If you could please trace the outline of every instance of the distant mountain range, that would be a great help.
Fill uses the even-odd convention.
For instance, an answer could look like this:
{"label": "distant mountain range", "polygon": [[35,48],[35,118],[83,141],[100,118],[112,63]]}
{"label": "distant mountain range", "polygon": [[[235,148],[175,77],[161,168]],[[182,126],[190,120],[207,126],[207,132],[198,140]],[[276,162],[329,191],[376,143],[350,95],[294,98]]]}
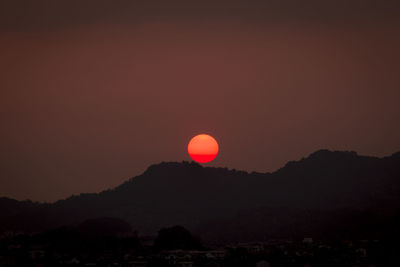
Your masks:
{"label": "distant mountain range", "polygon": [[320,150],[300,160],[288,162],[284,167],[273,173],[250,173],[223,168],[203,167],[195,163],[183,162],[165,162],[151,166],[142,174],[130,179],[116,188],[95,194],[82,194],[49,204],[0,198],[0,232],[9,231],[38,232],[66,225],[76,225],[90,218],[109,217],[119,218],[127,222],[141,234],[155,234],[160,228],[175,225],[182,225],[206,239],[218,242],[261,240],[269,238],[294,238],[308,236],[323,238],[342,237],[372,238],[390,235],[399,230],[400,200],[400,152],[383,158],[360,156],[353,152]]}

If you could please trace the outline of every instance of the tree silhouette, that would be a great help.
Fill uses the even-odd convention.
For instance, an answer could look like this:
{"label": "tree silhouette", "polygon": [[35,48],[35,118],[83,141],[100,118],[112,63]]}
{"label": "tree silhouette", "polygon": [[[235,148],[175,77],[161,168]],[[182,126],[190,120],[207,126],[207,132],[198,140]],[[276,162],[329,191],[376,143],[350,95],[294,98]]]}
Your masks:
{"label": "tree silhouette", "polygon": [[200,240],[192,235],[188,230],[181,226],[174,226],[169,228],[162,228],[158,233],[154,246],[156,250],[168,250],[181,249],[185,250],[194,249],[203,249],[203,246]]}

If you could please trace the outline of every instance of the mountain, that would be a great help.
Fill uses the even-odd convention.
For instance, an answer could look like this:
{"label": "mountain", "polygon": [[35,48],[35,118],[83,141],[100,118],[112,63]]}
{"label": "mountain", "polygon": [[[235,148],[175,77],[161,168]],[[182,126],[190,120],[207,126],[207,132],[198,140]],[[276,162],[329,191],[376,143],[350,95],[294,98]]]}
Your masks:
{"label": "mountain", "polygon": [[[307,234],[325,236],[329,233],[348,234],[366,224],[384,224],[397,218],[400,210],[400,152],[388,157],[378,158],[358,155],[354,152],[320,150],[300,160],[288,162],[285,166],[273,173],[250,173],[223,168],[203,167],[195,163],[183,162],[165,162],[151,166],[142,174],[130,179],[116,188],[95,194],[83,194],[48,204],[0,198],[0,231],[15,230],[30,232],[42,231],[61,226],[78,224],[90,218],[107,217],[120,218],[130,223],[134,229],[143,234],[153,234],[162,227],[174,225],[182,225],[211,240],[258,239],[262,237],[293,237]],[[366,232],[376,231],[381,230],[367,228]]]}

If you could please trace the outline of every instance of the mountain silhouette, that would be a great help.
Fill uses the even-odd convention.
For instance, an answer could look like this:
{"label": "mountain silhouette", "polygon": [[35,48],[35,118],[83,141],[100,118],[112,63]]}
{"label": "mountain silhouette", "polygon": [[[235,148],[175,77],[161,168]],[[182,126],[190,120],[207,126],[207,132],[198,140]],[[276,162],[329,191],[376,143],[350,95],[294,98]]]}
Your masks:
{"label": "mountain silhouette", "polygon": [[[12,231],[38,232],[66,225],[76,225],[91,218],[108,217],[119,218],[130,223],[133,228],[143,234],[154,234],[161,228],[176,225],[182,225],[210,240],[250,240],[273,237],[292,237],[308,235],[326,236],[336,234],[354,234],[375,233],[388,229],[385,224],[397,220],[400,209],[400,152],[384,158],[361,156],[354,152],[319,150],[300,160],[288,162],[284,167],[272,173],[261,173],[230,170],[226,168],[203,167],[197,163],[181,162],[164,162],[151,166],[142,174],[130,179],[116,188],[98,193],[75,196],[52,203],[40,203],[0,198],[0,231],[14,230]],[[368,224],[381,225],[379,229],[368,228]]]}

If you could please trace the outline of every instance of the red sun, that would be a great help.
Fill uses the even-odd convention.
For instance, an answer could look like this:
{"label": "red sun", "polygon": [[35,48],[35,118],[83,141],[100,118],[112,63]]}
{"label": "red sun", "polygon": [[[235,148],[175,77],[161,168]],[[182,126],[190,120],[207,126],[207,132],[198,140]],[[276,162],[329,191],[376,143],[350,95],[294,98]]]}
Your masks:
{"label": "red sun", "polygon": [[217,142],[212,136],[205,134],[201,134],[197,135],[191,139],[188,145],[188,152],[191,158],[195,161],[199,163],[206,163],[211,161],[217,156],[219,149],[218,143]]}

